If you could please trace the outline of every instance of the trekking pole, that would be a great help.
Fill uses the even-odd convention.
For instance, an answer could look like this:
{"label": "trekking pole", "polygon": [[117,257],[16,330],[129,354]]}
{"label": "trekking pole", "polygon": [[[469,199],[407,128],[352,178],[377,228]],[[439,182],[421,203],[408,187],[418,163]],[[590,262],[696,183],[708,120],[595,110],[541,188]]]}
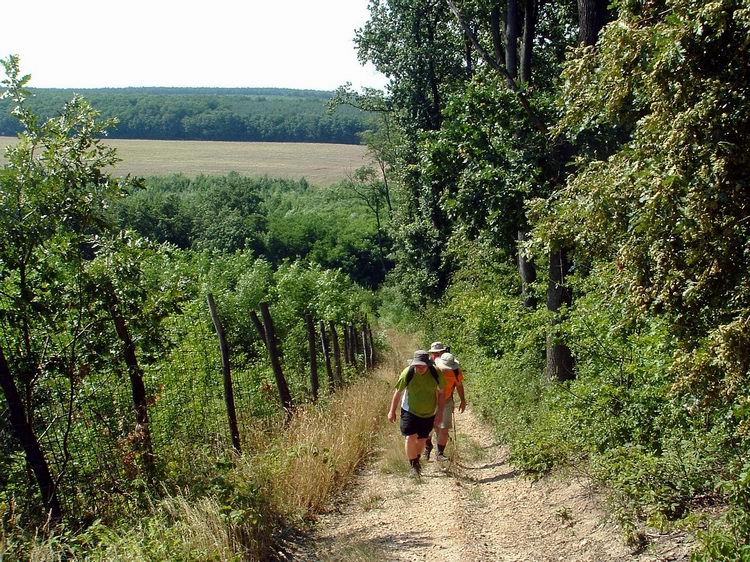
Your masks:
{"label": "trekking pole", "polygon": [[456,418],[456,410],[454,405],[452,418],[453,434],[453,453],[451,456],[451,464],[458,464],[458,446]]}

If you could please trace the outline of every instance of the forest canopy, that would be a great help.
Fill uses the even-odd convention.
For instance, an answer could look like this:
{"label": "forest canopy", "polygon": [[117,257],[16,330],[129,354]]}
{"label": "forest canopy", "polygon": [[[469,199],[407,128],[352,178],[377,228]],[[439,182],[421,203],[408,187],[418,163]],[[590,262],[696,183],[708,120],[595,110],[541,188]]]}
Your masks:
{"label": "forest canopy", "polygon": [[[30,88],[31,97],[27,104],[42,118],[47,119],[55,116],[61,107],[76,94],[85,97],[104,119],[116,118],[117,124],[108,131],[109,138],[136,139],[283,142],[310,142],[352,144],[360,144],[360,134],[368,128],[370,119],[367,113],[348,106],[341,106],[332,112],[328,112],[328,103],[334,93],[325,91],[264,88],[135,88],[71,89],[44,89]],[[15,136],[21,130],[18,122],[10,113],[11,106],[8,100],[0,100],[0,136]]]}

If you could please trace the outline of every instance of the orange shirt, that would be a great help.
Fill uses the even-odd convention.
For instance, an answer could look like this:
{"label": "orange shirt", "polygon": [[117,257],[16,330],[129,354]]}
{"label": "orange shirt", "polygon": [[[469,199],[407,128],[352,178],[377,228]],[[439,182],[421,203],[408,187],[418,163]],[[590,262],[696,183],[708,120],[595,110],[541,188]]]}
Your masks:
{"label": "orange shirt", "polygon": [[462,383],[464,378],[462,370],[460,368],[456,371],[448,369],[441,369],[445,379],[445,383],[444,394],[446,400],[450,399],[453,393],[453,391],[456,385]]}

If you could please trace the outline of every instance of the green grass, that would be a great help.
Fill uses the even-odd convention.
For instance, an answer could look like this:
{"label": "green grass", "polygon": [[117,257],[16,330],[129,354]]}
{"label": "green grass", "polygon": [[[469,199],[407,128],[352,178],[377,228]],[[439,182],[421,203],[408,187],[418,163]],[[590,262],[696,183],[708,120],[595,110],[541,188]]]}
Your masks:
{"label": "green grass", "polygon": [[[455,449],[462,461],[471,463],[485,460],[487,457],[487,452],[483,445],[473,437],[467,434],[460,433],[458,436],[458,441],[457,445],[451,438],[450,446]],[[451,452],[451,447],[446,450]]]}
{"label": "green grass", "polygon": [[[357,169],[367,163],[366,147],[357,145],[297,143],[230,142],[208,141],[172,141],[108,139],[105,144],[116,148],[121,161],[115,169],[114,175],[158,176],[179,173],[192,177],[200,174],[209,175],[224,175],[232,171],[249,176],[267,176],[275,178],[298,180],[303,177],[312,184],[326,186],[345,179]],[[5,147],[16,141],[16,137],[0,137],[0,163],[5,163],[4,152]]]}
{"label": "green grass", "polygon": [[375,545],[364,543],[361,544],[356,543],[335,547],[334,551],[319,554],[321,562],[379,562],[384,560],[384,553],[382,549]]}

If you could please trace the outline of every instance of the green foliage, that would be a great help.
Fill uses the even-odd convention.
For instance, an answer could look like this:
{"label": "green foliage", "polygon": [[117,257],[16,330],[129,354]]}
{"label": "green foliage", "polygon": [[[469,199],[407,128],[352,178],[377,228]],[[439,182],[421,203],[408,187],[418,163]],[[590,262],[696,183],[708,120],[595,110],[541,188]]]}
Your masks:
{"label": "green foliage", "polygon": [[[265,349],[248,314],[263,302],[270,302],[289,385],[299,405],[309,395],[307,341],[301,316],[308,311],[318,320],[361,323],[372,316],[375,298],[343,271],[308,262],[260,258],[254,250],[265,250],[269,232],[283,239],[283,216],[293,216],[310,187],[304,182],[253,181],[240,176],[154,179],[150,190],[131,178],[114,179],[105,172],[117,156],[100,142],[106,125],[83,99],[74,98],[56,119],[43,122],[26,106],[26,77],[20,76],[17,58],[6,60],[6,94],[25,128],[0,173],[0,312],[1,344],[26,415],[48,463],[65,515],[56,535],[37,542],[36,533],[47,524],[39,508],[40,496],[29,484],[28,461],[5,415],[0,417],[0,486],[0,557],[33,558],[35,551],[61,557],[144,558],[197,560],[262,557],[277,521],[266,510],[267,493],[254,480],[241,477],[224,458],[230,448],[219,349],[206,304],[206,293],[214,293],[230,347],[235,398],[241,431],[250,448],[263,430],[282,418]],[[351,245],[366,239],[374,219],[355,208],[344,209],[330,193],[310,190],[308,210],[313,221],[321,208],[332,210],[327,218],[352,217]],[[133,400],[142,379],[149,421],[136,423]],[[221,532],[227,544],[193,541],[206,525]],[[157,241],[117,227],[116,214],[127,217]],[[348,260],[350,247],[318,253],[321,261]],[[149,436],[149,472],[139,445]],[[190,240],[191,250],[177,249],[169,241]],[[267,221],[279,220],[275,229],[266,230]],[[3,393],[9,405],[14,393]],[[346,378],[358,376],[351,367]]]}
{"label": "green foliage", "polygon": [[747,538],[750,533],[750,467],[746,464],[732,475],[732,479],[724,482],[723,487],[730,504],[729,510],[718,524],[707,532],[702,534],[702,545],[693,558],[698,562],[720,561],[725,562],[733,561],[746,562],[750,559],[750,546],[747,542]]}
{"label": "green foliage", "polygon": [[[587,436],[607,455],[608,478],[641,508],[649,505],[673,518],[688,506],[691,496],[709,493],[725,475],[724,466],[732,466],[748,454],[748,309],[749,235],[747,221],[747,141],[750,130],[750,105],[747,88],[750,67],[747,48],[748,10],[745,2],[677,0],[657,3],[620,2],[620,20],[604,29],[596,49],[579,50],[566,64],[561,102],[563,117],[558,131],[573,141],[601,137],[605,130],[620,130],[620,143],[581,159],[577,171],[554,201],[538,200],[531,205],[538,242],[561,238],[582,249],[580,261],[594,267],[591,272],[603,284],[592,297],[596,305],[581,308],[576,334],[585,318],[615,361],[609,362],[617,371],[603,369],[595,354],[579,352],[579,382],[596,363],[596,377],[610,379],[590,397],[592,408],[585,416],[610,414],[609,430]],[[639,451],[644,474],[615,458],[620,447]],[[733,531],[709,532],[715,553],[732,551],[716,546]],[[610,319],[601,318],[602,301],[622,310]]]}
{"label": "green foliage", "polygon": [[444,186],[438,203],[444,211],[448,223],[464,225],[467,234],[473,237],[482,236],[508,250],[513,251],[518,229],[525,224],[523,204],[525,197],[536,192],[543,183],[541,165],[545,139],[538,133],[531,130],[516,95],[502,87],[502,78],[498,75],[477,75],[462,91],[449,99],[445,112],[446,122],[440,131],[425,136],[420,146],[420,156],[425,183]]}
{"label": "green foliage", "polygon": [[[83,95],[100,114],[118,123],[109,130],[110,138],[181,140],[292,142],[314,142],[356,144],[360,143],[360,134],[368,128],[370,119],[367,113],[351,107],[341,107],[334,111],[327,110],[332,92],[304,90],[233,88],[109,88],[80,90],[54,89],[33,89],[30,105],[34,112],[44,118],[53,118],[61,105],[77,92]],[[21,130],[9,112],[10,106],[0,100],[0,135],[14,136]]]}
{"label": "green foliage", "polygon": [[568,64],[562,102],[566,108],[561,130],[573,137],[599,124],[624,126],[631,131],[629,141],[608,159],[581,163],[581,170],[569,184],[547,220],[539,222],[540,233],[557,232],[604,259],[617,259],[622,271],[616,288],[631,297],[634,306],[673,316],[674,327],[694,346],[692,339],[735,317],[734,311],[746,309],[747,231],[746,212],[747,142],[750,119],[750,104],[746,89],[748,70],[745,18],[741,3],[729,1],[705,4],[686,0],[671,3],[665,12],[656,4],[624,10],[617,25],[607,26],[595,51],[583,52]]}
{"label": "green foliage", "polygon": [[672,372],[679,340],[670,335],[664,319],[640,317],[609,287],[620,271],[604,264],[581,272],[573,285],[578,296],[562,328],[577,359],[577,379],[557,385],[543,378],[544,360],[542,349],[548,320],[544,311],[530,311],[521,306],[514,272],[510,266],[497,265],[503,256],[487,245],[455,239],[451,248],[457,270],[443,300],[428,310],[425,332],[450,344],[465,369],[468,401],[493,423],[497,436],[509,446],[515,467],[536,476],[565,465],[585,463],[591,467],[591,474],[610,490],[613,510],[627,532],[636,533],[636,521],[643,519],[655,527],[683,517],[694,507],[695,498],[718,502],[717,490],[726,468],[738,458],[731,445],[738,437],[734,423],[719,424],[706,416],[695,416],[696,404],[679,395]]}
{"label": "green foliage", "polygon": [[243,177],[234,172],[224,176],[200,176],[190,179],[180,175],[148,178],[145,189],[132,193],[115,207],[121,226],[134,229],[144,236],[158,242],[169,242],[182,249],[207,250],[233,253],[239,250],[250,250],[268,260],[275,268],[286,260],[307,259],[325,268],[341,269],[360,284],[375,287],[382,281],[391,262],[384,256],[390,245],[389,238],[378,223],[387,217],[374,215],[366,203],[354,195],[352,185],[344,184],[331,189],[312,187],[305,180],[293,181]]}
{"label": "green foliage", "polygon": [[[21,76],[18,58],[11,57],[3,63],[7,77],[3,82],[3,97],[12,101],[15,115],[24,128],[18,142],[7,150],[7,163],[0,172],[0,300],[0,325],[3,337],[1,342],[9,369],[24,403],[13,405],[23,410],[34,432],[44,433],[64,444],[58,460],[58,470],[69,477],[57,482],[57,490],[71,494],[74,473],[91,473],[92,467],[87,461],[73,466],[67,447],[77,397],[86,390],[86,378],[93,365],[101,365],[113,346],[114,339],[106,303],[89,289],[96,275],[91,263],[100,237],[109,237],[113,229],[110,210],[112,201],[123,195],[132,180],[112,178],[105,170],[117,160],[114,152],[99,141],[109,123],[98,121],[98,115],[84,99],[75,96],[56,118],[41,122],[26,104],[28,76]],[[20,502],[36,500],[25,486]],[[10,393],[4,396],[9,406],[13,399]],[[122,426],[116,433],[128,432]],[[23,515],[34,515],[31,509]]]}

